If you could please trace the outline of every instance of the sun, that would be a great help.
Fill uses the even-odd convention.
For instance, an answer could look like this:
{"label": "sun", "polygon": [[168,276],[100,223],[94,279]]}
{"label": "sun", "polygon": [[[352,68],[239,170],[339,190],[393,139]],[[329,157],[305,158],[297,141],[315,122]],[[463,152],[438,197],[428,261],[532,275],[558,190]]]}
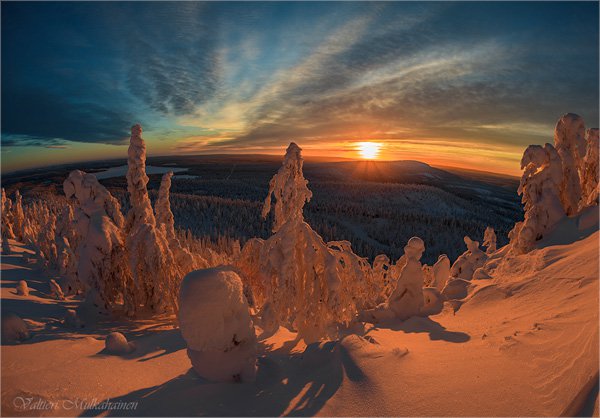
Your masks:
{"label": "sun", "polygon": [[382,145],[381,143],[373,142],[357,142],[357,148],[361,158],[370,160],[377,159]]}

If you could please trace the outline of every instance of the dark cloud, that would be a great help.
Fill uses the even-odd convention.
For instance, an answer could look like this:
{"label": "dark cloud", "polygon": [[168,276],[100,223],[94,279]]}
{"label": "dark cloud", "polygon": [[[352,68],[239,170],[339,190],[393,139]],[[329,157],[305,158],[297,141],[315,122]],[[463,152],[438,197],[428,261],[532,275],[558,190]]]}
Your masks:
{"label": "dark cloud", "polygon": [[2,128],[3,136],[8,135],[2,142],[2,146],[23,145],[55,145],[62,140],[67,140],[81,142],[98,142],[110,144],[117,144],[124,143],[127,138],[132,119],[130,115],[125,114],[108,109],[96,103],[74,103],[65,98],[47,92],[43,90],[25,89],[20,89],[16,91],[8,89],[2,92]]}

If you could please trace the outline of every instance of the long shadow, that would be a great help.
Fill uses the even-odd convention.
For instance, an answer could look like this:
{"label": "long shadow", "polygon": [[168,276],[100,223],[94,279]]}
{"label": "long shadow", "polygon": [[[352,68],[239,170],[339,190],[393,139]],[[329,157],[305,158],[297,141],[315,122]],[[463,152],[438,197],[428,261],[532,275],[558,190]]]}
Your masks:
{"label": "long shadow", "polygon": [[191,369],[186,373],[162,384],[138,390],[120,397],[109,399],[115,405],[127,405],[133,409],[110,410],[87,409],[79,416],[275,416],[314,416],[337,391],[342,383],[345,369],[351,368],[351,376],[360,378],[363,374],[349,356],[342,358],[339,342],[328,342],[308,346],[304,352],[285,355],[278,355],[271,353],[266,357],[259,357],[257,379],[252,383],[212,383],[200,377]]}
{"label": "long shadow", "polygon": [[434,341],[441,340],[453,343],[464,343],[470,340],[470,336],[464,332],[454,331],[449,331],[439,323],[427,317],[418,317],[414,316],[404,321],[395,320],[382,322],[375,325],[368,331],[379,328],[384,329],[389,329],[395,331],[402,331],[406,333],[428,333],[430,340]]}
{"label": "long shadow", "polygon": [[[128,354],[118,355],[127,360],[137,359],[141,362],[152,360],[162,356],[167,355],[186,348],[186,343],[178,329],[155,331],[150,330],[146,328],[143,336],[133,341],[135,345],[135,350]],[[93,356],[96,357],[114,356],[104,349]],[[150,353],[155,353],[154,355],[147,357]]]}

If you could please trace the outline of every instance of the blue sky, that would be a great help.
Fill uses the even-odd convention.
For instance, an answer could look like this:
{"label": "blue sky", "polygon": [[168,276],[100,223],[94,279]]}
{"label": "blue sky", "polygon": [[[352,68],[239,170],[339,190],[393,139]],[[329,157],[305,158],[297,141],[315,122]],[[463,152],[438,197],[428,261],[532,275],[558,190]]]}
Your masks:
{"label": "blue sky", "polygon": [[561,113],[580,113],[589,126],[598,126],[598,2],[333,2],[321,3],[283,2],[207,3],[185,2],[2,2],[2,171],[73,161],[125,156],[129,126],[141,122],[151,155],[238,152],[281,152],[290,140],[296,140],[309,155],[352,156],[358,141],[376,141],[382,144],[382,159],[415,159],[433,163],[517,173],[520,155],[527,144],[551,142],[553,126]]}

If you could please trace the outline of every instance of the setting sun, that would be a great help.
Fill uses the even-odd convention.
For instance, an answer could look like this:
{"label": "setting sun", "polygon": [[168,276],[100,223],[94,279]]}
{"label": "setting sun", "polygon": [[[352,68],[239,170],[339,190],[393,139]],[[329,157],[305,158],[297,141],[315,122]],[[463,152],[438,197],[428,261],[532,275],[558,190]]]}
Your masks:
{"label": "setting sun", "polygon": [[362,159],[377,159],[382,145],[381,143],[371,142],[361,142],[357,144],[359,153]]}

